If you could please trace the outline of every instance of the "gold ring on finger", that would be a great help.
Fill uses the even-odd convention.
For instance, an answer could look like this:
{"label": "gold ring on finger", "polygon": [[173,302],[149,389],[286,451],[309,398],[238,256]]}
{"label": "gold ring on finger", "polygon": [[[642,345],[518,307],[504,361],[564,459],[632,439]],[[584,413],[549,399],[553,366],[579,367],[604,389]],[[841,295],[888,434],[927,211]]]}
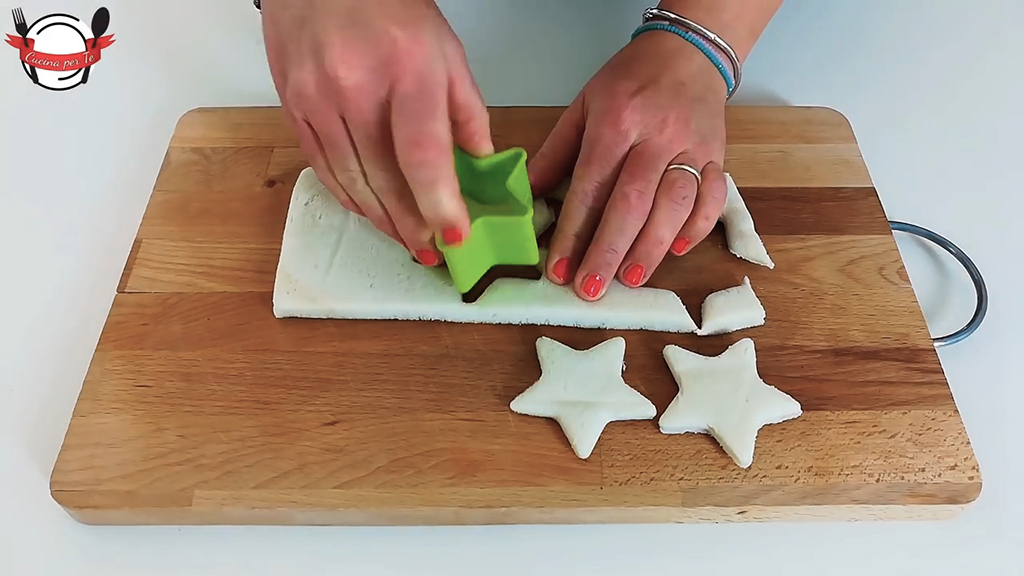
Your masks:
{"label": "gold ring on finger", "polygon": [[671,164],[666,168],[666,172],[672,170],[683,170],[691,174],[696,178],[697,182],[697,187],[699,188],[701,184],[702,180],[700,171],[690,165],[684,164],[678,163],[680,164]]}

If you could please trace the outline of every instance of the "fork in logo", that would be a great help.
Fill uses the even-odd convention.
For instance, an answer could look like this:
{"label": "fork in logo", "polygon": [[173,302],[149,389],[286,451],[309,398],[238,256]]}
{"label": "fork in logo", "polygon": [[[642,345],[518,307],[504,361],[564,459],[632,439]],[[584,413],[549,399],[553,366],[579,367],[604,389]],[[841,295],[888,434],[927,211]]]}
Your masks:
{"label": "fork in logo", "polygon": [[[17,33],[23,38],[26,46],[28,46],[29,41],[28,36],[29,28],[24,17],[23,12],[21,8],[17,8],[11,11]],[[34,67],[30,67],[31,77],[34,83],[38,84],[38,77]]]}

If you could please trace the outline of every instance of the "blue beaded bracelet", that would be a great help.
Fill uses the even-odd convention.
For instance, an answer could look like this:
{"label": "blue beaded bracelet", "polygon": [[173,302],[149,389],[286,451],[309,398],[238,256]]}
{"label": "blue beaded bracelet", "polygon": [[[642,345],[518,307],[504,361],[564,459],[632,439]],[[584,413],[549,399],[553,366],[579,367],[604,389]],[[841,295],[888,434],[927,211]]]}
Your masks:
{"label": "blue beaded bracelet", "polygon": [[718,54],[714,52],[700,36],[667,23],[657,22],[651,22],[640,26],[632,33],[631,41],[644,32],[655,30],[667,31],[675,34],[686,40],[700,50],[711,62],[718,70],[722,76],[727,86],[727,97],[731,97],[735,88],[735,84],[731,72]]}

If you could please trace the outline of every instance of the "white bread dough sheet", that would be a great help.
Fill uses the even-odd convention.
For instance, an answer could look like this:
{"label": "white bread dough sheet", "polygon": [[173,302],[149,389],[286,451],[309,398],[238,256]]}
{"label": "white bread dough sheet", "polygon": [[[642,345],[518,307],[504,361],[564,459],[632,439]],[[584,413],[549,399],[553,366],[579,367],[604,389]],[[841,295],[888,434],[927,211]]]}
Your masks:
{"label": "white bread dough sheet", "polygon": [[605,296],[595,303],[579,299],[568,287],[556,285],[545,279],[537,281],[514,278],[498,278],[475,303],[464,303],[445,268],[428,268],[416,263],[408,252],[361,217],[346,211],[320,182],[310,167],[301,173],[294,188],[288,212],[273,294],[273,312],[279,318],[418,320],[470,323],[568,326],[572,327],[690,333],[698,329],[682,301],[673,291],[649,288],[631,289],[612,281]]}

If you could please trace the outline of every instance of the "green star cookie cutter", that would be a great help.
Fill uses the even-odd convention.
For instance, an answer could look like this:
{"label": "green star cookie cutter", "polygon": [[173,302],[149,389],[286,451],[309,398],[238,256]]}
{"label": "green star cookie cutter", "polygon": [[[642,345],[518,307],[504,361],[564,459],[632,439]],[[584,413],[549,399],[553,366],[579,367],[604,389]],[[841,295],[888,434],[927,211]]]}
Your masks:
{"label": "green star cookie cutter", "polygon": [[476,158],[455,147],[455,170],[470,219],[470,233],[460,246],[449,246],[438,236],[435,240],[437,247],[444,255],[450,275],[457,290],[465,296],[492,268],[498,266],[537,266],[540,256],[533,221],[533,198],[526,165],[527,152],[521,148],[513,148],[482,158]]}

